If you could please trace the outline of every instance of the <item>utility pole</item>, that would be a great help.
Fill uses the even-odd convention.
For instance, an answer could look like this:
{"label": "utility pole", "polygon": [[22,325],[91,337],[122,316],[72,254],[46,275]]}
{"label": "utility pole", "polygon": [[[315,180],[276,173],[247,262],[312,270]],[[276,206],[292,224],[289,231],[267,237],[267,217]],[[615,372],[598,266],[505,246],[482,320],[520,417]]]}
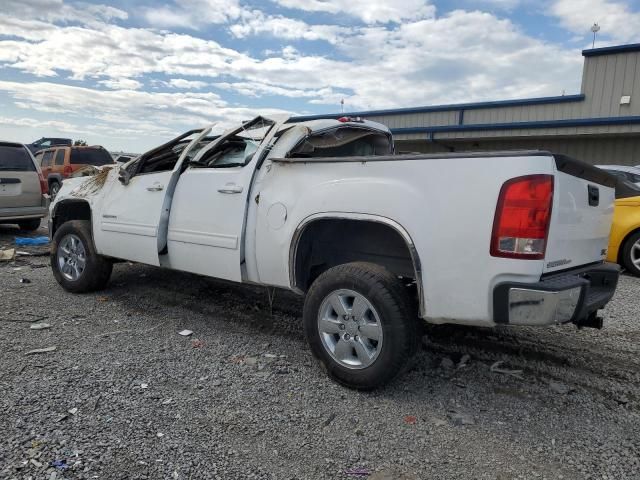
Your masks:
{"label": "utility pole", "polygon": [[591,31],[593,34],[592,48],[595,48],[595,42],[597,33],[600,29],[600,26],[596,23],[594,22],[593,26],[591,27]]}

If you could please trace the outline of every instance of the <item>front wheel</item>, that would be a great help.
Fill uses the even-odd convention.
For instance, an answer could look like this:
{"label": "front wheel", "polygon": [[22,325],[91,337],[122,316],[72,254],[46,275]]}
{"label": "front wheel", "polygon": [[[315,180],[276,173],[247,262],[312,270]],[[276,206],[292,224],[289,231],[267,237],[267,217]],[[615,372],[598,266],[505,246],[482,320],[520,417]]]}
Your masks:
{"label": "front wheel", "polygon": [[624,267],[632,274],[636,276],[640,276],[640,232],[636,232],[625,241],[622,252],[622,257],[621,259]]}
{"label": "front wheel", "polygon": [[90,225],[88,221],[75,220],[64,223],[54,234],[51,249],[51,262],[53,274],[60,285],[66,290],[76,293],[90,292],[104,288],[108,282],[112,271],[112,263],[97,253],[92,240]]}
{"label": "front wheel", "polygon": [[324,366],[331,377],[341,384],[351,388],[366,390],[377,388],[393,380],[405,367],[416,351],[419,343],[419,326],[416,312],[404,286],[391,272],[375,264],[357,262],[334,267],[321,274],[311,287],[305,300],[303,320],[306,338],[314,355]]}

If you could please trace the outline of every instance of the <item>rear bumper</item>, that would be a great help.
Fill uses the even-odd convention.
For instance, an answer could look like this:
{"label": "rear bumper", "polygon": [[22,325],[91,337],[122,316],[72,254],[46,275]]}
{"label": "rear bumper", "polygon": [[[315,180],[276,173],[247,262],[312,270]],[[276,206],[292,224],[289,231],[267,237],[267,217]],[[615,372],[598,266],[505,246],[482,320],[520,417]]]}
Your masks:
{"label": "rear bumper", "polygon": [[610,263],[603,263],[567,272],[546,276],[536,283],[522,283],[508,282],[497,285],[494,290],[494,321],[498,324],[521,325],[551,325],[572,322],[580,326],[596,326],[599,321],[596,316],[597,310],[603,308],[613,297],[617,285],[620,269],[618,265]]}
{"label": "rear bumper", "polygon": [[22,207],[0,208],[0,222],[7,223],[12,221],[25,220],[44,217],[47,215],[50,201],[49,196],[45,194],[42,197],[42,202],[40,206],[26,207]]}

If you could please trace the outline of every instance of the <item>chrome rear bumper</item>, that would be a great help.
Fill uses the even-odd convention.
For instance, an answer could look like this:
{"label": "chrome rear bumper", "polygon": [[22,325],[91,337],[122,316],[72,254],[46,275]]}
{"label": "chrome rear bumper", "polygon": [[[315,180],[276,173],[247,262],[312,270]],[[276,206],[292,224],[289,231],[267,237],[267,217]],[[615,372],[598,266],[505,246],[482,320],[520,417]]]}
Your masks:
{"label": "chrome rear bumper", "polygon": [[580,326],[597,326],[602,324],[597,316],[597,310],[603,308],[612,298],[617,285],[620,269],[617,264],[603,263],[559,274],[543,277],[540,282],[532,284],[509,282],[497,285],[494,290],[494,321],[499,324],[541,326],[572,322]]}

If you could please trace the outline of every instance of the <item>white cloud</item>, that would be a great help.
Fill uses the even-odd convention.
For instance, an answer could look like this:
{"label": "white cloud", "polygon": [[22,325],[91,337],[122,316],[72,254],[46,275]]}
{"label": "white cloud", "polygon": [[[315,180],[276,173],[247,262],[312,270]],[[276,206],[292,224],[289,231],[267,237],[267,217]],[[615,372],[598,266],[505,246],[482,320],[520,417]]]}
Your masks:
{"label": "white cloud", "polygon": [[179,89],[201,89],[209,85],[207,82],[191,80],[182,79],[178,78],[174,78],[169,80],[166,84],[171,87]]}
{"label": "white cloud", "polygon": [[[65,117],[65,131],[75,131],[90,132],[94,135],[106,135],[112,137],[137,137],[139,142],[134,150],[143,150],[181,131],[218,121],[221,129],[228,125],[252,118],[258,113],[283,113],[281,109],[262,109],[258,112],[250,108],[230,106],[215,93],[178,92],[174,93],[157,93],[129,90],[101,90],[42,82],[23,83],[19,82],[0,81],[0,93],[8,93],[14,98],[16,106],[36,112],[52,113],[57,117]],[[91,123],[87,123],[85,118],[91,119]]]}
{"label": "white cloud", "polygon": [[254,81],[252,82],[218,82],[211,85],[224,90],[234,91],[248,97],[261,97],[265,95],[298,98],[325,98],[339,96],[340,94],[334,92],[332,88],[312,89],[307,90],[303,89],[289,88]]}
{"label": "white cloud", "polygon": [[58,132],[73,133],[88,133],[87,129],[80,129],[76,126],[70,123],[61,121],[49,120],[45,121],[27,117],[23,117],[17,118],[0,116],[0,124],[4,125],[8,125],[21,127],[47,129],[54,129]]}
{"label": "white cloud", "polygon": [[155,7],[146,9],[144,15],[147,21],[152,25],[158,27],[176,27],[197,29],[199,27],[211,24],[222,24],[239,17],[242,11],[238,0],[175,0],[173,5],[169,7]]}
{"label": "white cloud", "polygon": [[64,3],[63,0],[3,0],[2,5],[2,10],[3,16],[9,16],[26,20],[31,20],[35,19],[53,22],[84,23],[92,23],[98,21],[123,20],[128,19],[128,14],[123,10],[103,4],[94,4],[80,1],[76,2]]}
{"label": "white cloud", "polygon": [[271,0],[284,7],[312,12],[325,12],[333,14],[345,14],[359,19],[367,24],[392,22],[399,23],[405,20],[413,20],[433,17],[435,13],[435,7],[425,0],[405,0],[401,1],[395,0]]}
{"label": "white cloud", "polygon": [[123,78],[119,79],[111,79],[99,81],[98,83],[108,88],[116,90],[120,89],[127,90],[136,90],[142,87],[144,84],[134,79]]}
{"label": "white cloud", "polygon": [[562,26],[575,33],[579,33],[586,37],[591,37],[590,28],[595,21],[602,28],[598,35],[598,39],[609,39],[608,43],[622,43],[640,41],[640,5],[637,1],[633,3],[622,1],[598,0],[552,0],[549,6],[549,13],[559,19]]}
{"label": "white cloud", "polygon": [[241,38],[263,34],[265,33],[278,38],[287,39],[324,40],[333,44],[339,42],[341,37],[345,35],[353,34],[354,29],[335,25],[310,25],[300,20],[285,17],[280,15],[276,16],[266,15],[262,12],[257,10],[243,12],[241,21],[230,26],[229,29],[234,36]]}

